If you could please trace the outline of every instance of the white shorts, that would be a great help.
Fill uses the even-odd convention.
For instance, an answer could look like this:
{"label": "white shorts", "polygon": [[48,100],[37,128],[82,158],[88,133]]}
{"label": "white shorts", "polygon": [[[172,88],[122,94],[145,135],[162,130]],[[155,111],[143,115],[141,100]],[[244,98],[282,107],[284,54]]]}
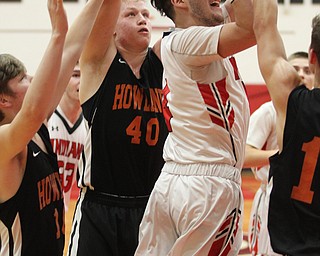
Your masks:
{"label": "white shorts", "polygon": [[183,165],[170,162],[165,164],[152,192],[147,205],[144,216],[140,225],[139,236],[139,244],[137,249],[135,255],[150,255],[159,256],[172,255],[176,256],[201,255],[238,255],[241,246],[242,238],[243,199],[241,189],[241,180],[240,171],[233,167],[226,165],[200,164],[195,164]]}

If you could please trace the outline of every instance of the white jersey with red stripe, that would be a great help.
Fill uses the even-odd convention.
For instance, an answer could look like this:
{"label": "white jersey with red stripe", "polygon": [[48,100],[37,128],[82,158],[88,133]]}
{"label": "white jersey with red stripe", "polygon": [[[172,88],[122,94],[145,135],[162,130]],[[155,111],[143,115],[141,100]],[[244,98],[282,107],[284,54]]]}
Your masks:
{"label": "white jersey with red stripe", "polygon": [[74,124],[71,123],[63,112],[59,105],[48,121],[48,128],[50,136],[52,146],[54,151],[57,155],[58,160],[59,172],[64,193],[64,197],[65,209],[67,212],[70,200],[72,189],[76,182],[76,175],[79,159],[81,155],[84,145],[86,134],[86,129],[84,119],[82,115],[79,118]]}
{"label": "white jersey with red stripe", "polygon": [[[165,116],[169,132],[164,148],[164,161],[172,161],[183,164],[196,163],[206,163],[227,164],[241,169],[243,164],[245,145],[250,114],[248,101],[244,85],[239,73],[234,57],[223,58],[217,54],[217,48],[220,31],[222,26],[210,27],[197,27],[183,29],[177,29],[162,39],[161,55],[164,67],[164,100],[163,104]],[[206,60],[205,55],[210,59],[210,64],[205,64]],[[214,57],[215,61],[211,62]]]}

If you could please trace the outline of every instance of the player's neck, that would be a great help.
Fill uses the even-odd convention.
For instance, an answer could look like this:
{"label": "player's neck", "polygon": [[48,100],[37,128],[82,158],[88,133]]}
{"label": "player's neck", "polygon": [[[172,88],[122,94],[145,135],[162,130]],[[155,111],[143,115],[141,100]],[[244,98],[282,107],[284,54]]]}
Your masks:
{"label": "player's neck", "polygon": [[80,104],[75,104],[70,101],[69,102],[63,101],[61,101],[59,105],[64,114],[73,125],[79,118],[81,114],[82,110]]}
{"label": "player's neck", "polygon": [[121,48],[119,49],[118,49],[122,57],[130,67],[132,71],[138,79],[139,77],[140,79],[140,69],[144,61],[147,54],[147,47],[145,50],[137,52],[126,50],[128,49]]}

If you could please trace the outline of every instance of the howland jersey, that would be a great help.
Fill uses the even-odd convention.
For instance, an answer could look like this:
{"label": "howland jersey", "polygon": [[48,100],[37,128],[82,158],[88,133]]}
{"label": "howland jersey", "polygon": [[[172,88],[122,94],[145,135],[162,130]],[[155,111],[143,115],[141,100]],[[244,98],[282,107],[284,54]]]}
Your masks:
{"label": "howland jersey", "polygon": [[[164,163],[162,156],[163,145],[167,133],[163,116],[161,103],[162,95],[161,81],[162,77],[162,64],[150,48],[140,70],[141,79],[137,79],[121,55],[117,53],[102,84],[96,94],[82,105],[83,113],[89,128],[89,135],[85,144],[84,154],[79,164],[80,176],[79,185],[83,187],[87,186],[97,191],[115,195],[128,196],[136,196],[149,195]],[[130,83],[127,81],[135,81]]]}
{"label": "howland jersey", "polygon": [[28,256],[63,256],[64,240],[65,236],[64,231],[64,215],[63,194],[60,182],[56,157],[52,150],[47,129],[43,124],[38,133],[46,144],[48,154],[42,151],[39,146],[32,141],[28,144],[28,153],[25,173],[20,187],[17,193],[10,199],[0,205],[0,239],[1,243],[0,250],[0,256],[8,256],[19,255]]}
{"label": "howland jersey", "polygon": [[50,136],[52,146],[55,153],[57,154],[59,171],[63,189],[64,193],[64,197],[65,209],[68,210],[72,189],[76,181],[76,177],[78,164],[83,148],[84,142],[85,142],[86,130],[83,115],[81,115],[76,122],[72,124],[65,115],[59,105],[48,121],[48,128]]}
{"label": "howland jersey", "polygon": [[320,163],[319,159],[320,139],[320,89],[307,90],[304,86],[299,86],[289,96],[286,121],[284,130],[283,145],[283,151],[279,154],[275,155],[270,158],[270,172],[273,182],[273,187],[270,196],[268,223],[268,227],[272,246],[274,251],[283,254],[299,256],[316,255],[320,255]]}

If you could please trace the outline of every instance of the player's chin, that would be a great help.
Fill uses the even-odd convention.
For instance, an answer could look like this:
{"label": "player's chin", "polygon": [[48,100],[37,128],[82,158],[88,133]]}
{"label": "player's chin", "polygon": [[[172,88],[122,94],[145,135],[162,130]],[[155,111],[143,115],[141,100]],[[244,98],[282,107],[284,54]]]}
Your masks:
{"label": "player's chin", "polygon": [[150,42],[150,37],[142,37],[140,38],[139,39],[139,43],[140,47],[145,48],[147,48],[149,46]]}

